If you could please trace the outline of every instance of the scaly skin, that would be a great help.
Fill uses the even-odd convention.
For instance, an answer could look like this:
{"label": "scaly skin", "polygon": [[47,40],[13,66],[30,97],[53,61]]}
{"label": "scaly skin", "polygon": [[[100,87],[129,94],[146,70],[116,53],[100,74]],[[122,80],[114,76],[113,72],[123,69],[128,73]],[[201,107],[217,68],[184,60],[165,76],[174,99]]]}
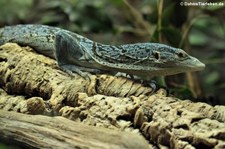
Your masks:
{"label": "scaly skin", "polygon": [[7,42],[14,42],[22,45],[26,45],[32,47],[38,52],[46,56],[56,59],[60,67],[67,72],[76,72],[82,75],[82,71],[95,72],[99,70],[114,72],[123,72],[132,75],[138,76],[147,80],[154,76],[167,75],[171,75],[179,73],[203,70],[206,66],[197,59],[189,55],[181,49],[171,47],[163,44],[155,43],[141,43],[121,45],[117,46],[101,44],[93,41],[75,33],[59,28],[42,25],[17,25],[15,26],[8,26],[0,29],[0,45],[1,45]]}

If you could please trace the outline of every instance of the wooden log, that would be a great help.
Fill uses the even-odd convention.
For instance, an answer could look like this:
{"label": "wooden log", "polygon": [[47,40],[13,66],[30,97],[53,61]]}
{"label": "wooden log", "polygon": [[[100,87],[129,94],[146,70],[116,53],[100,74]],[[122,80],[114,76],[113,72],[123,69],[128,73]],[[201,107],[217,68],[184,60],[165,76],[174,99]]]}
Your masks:
{"label": "wooden log", "polygon": [[167,95],[163,88],[153,93],[151,87],[146,87],[141,84],[125,78],[101,74],[97,75],[91,75],[91,81],[75,74],[71,76],[61,71],[57,66],[55,61],[34,52],[28,47],[21,47],[15,44],[6,44],[0,47],[0,88],[0,109],[11,111],[15,111],[28,114],[36,114],[56,116],[62,116],[75,121],[94,126],[133,132],[142,133],[149,142],[149,145],[153,144],[157,147],[166,148],[174,148],[178,149],[185,148],[225,148],[225,106],[211,106],[205,103],[195,103],[188,100],[181,100],[175,97]]}
{"label": "wooden log", "polygon": [[64,148],[69,149],[69,148],[90,149],[144,149],[148,149],[149,145],[145,139],[139,135],[132,133],[113,130],[108,129],[104,128],[90,126],[79,123],[77,123],[62,117],[51,117],[39,115],[28,115],[19,113],[0,110],[0,139],[11,141],[16,141],[22,145],[26,147],[33,148],[45,148],[60,149]]}

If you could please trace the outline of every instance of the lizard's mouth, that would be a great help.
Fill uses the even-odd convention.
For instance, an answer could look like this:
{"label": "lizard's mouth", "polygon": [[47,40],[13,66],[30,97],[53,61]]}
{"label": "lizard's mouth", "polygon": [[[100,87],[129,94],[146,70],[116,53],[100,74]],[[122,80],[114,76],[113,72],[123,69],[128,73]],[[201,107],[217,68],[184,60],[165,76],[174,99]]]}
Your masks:
{"label": "lizard's mouth", "polygon": [[164,63],[160,63],[156,65],[151,68],[152,69],[160,71],[166,70],[164,71],[170,71],[171,73],[175,72],[180,73],[185,72],[198,71],[203,70],[205,68],[205,64],[201,62],[196,58],[189,56],[188,58],[184,59],[181,61],[176,61],[178,62],[172,61]]}
{"label": "lizard's mouth", "polygon": [[185,60],[186,61],[181,62],[179,66],[181,66],[182,68],[182,66],[188,70],[186,71],[199,71],[204,69],[205,68],[205,64],[200,61],[197,59],[191,56],[190,55],[189,59]]}
{"label": "lizard's mouth", "polygon": [[201,62],[197,59],[193,57],[190,56],[189,58],[182,61],[180,61],[176,63],[170,63],[169,65],[165,65],[162,67],[160,67],[154,68],[155,71],[150,72],[154,74],[152,75],[155,76],[159,74],[162,75],[173,75],[175,74],[188,72],[199,71],[203,70],[205,68],[205,64]]}

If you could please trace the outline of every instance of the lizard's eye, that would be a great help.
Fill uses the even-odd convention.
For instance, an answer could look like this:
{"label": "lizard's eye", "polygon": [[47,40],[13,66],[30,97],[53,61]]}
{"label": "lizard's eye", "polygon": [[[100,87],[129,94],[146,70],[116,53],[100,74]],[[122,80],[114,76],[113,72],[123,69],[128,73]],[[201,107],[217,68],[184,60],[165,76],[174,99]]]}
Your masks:
{"label": "lizard's eye", "polygon": [[153,52],[153,55],[155,59],[159,60],[160,58],[160,52],[156,51],[157,52]]}

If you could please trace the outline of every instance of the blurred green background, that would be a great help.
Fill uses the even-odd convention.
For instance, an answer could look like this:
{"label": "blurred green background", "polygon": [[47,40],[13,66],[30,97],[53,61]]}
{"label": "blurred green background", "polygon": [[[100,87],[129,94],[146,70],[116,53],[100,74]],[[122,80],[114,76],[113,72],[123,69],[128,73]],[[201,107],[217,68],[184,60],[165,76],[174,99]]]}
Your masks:
{"label": "blurred green background", "polygon": [[[220,104],[225,105],[225,66],[225,1],[221,1],[213,0],[221,5],[207,6],[181,6],[180,3],[185,1],[177,0],[62,0],[0,0],[0,27],[17,24],[43,24],[60,27],[80,34],[96,41],[107,44],[120,44],[140,42],[159,42],[184,49],[186,52],[196,57],[206,64],[206,70],[199,72],[168,76],[162,79],[164,79],[168,88],[173,95],[182,99],[190,99],[194,101],[203,101],[213,105]],[[196,2],[190,0],[187,2]],[[206,0],[201,2],[208,2]]]}

